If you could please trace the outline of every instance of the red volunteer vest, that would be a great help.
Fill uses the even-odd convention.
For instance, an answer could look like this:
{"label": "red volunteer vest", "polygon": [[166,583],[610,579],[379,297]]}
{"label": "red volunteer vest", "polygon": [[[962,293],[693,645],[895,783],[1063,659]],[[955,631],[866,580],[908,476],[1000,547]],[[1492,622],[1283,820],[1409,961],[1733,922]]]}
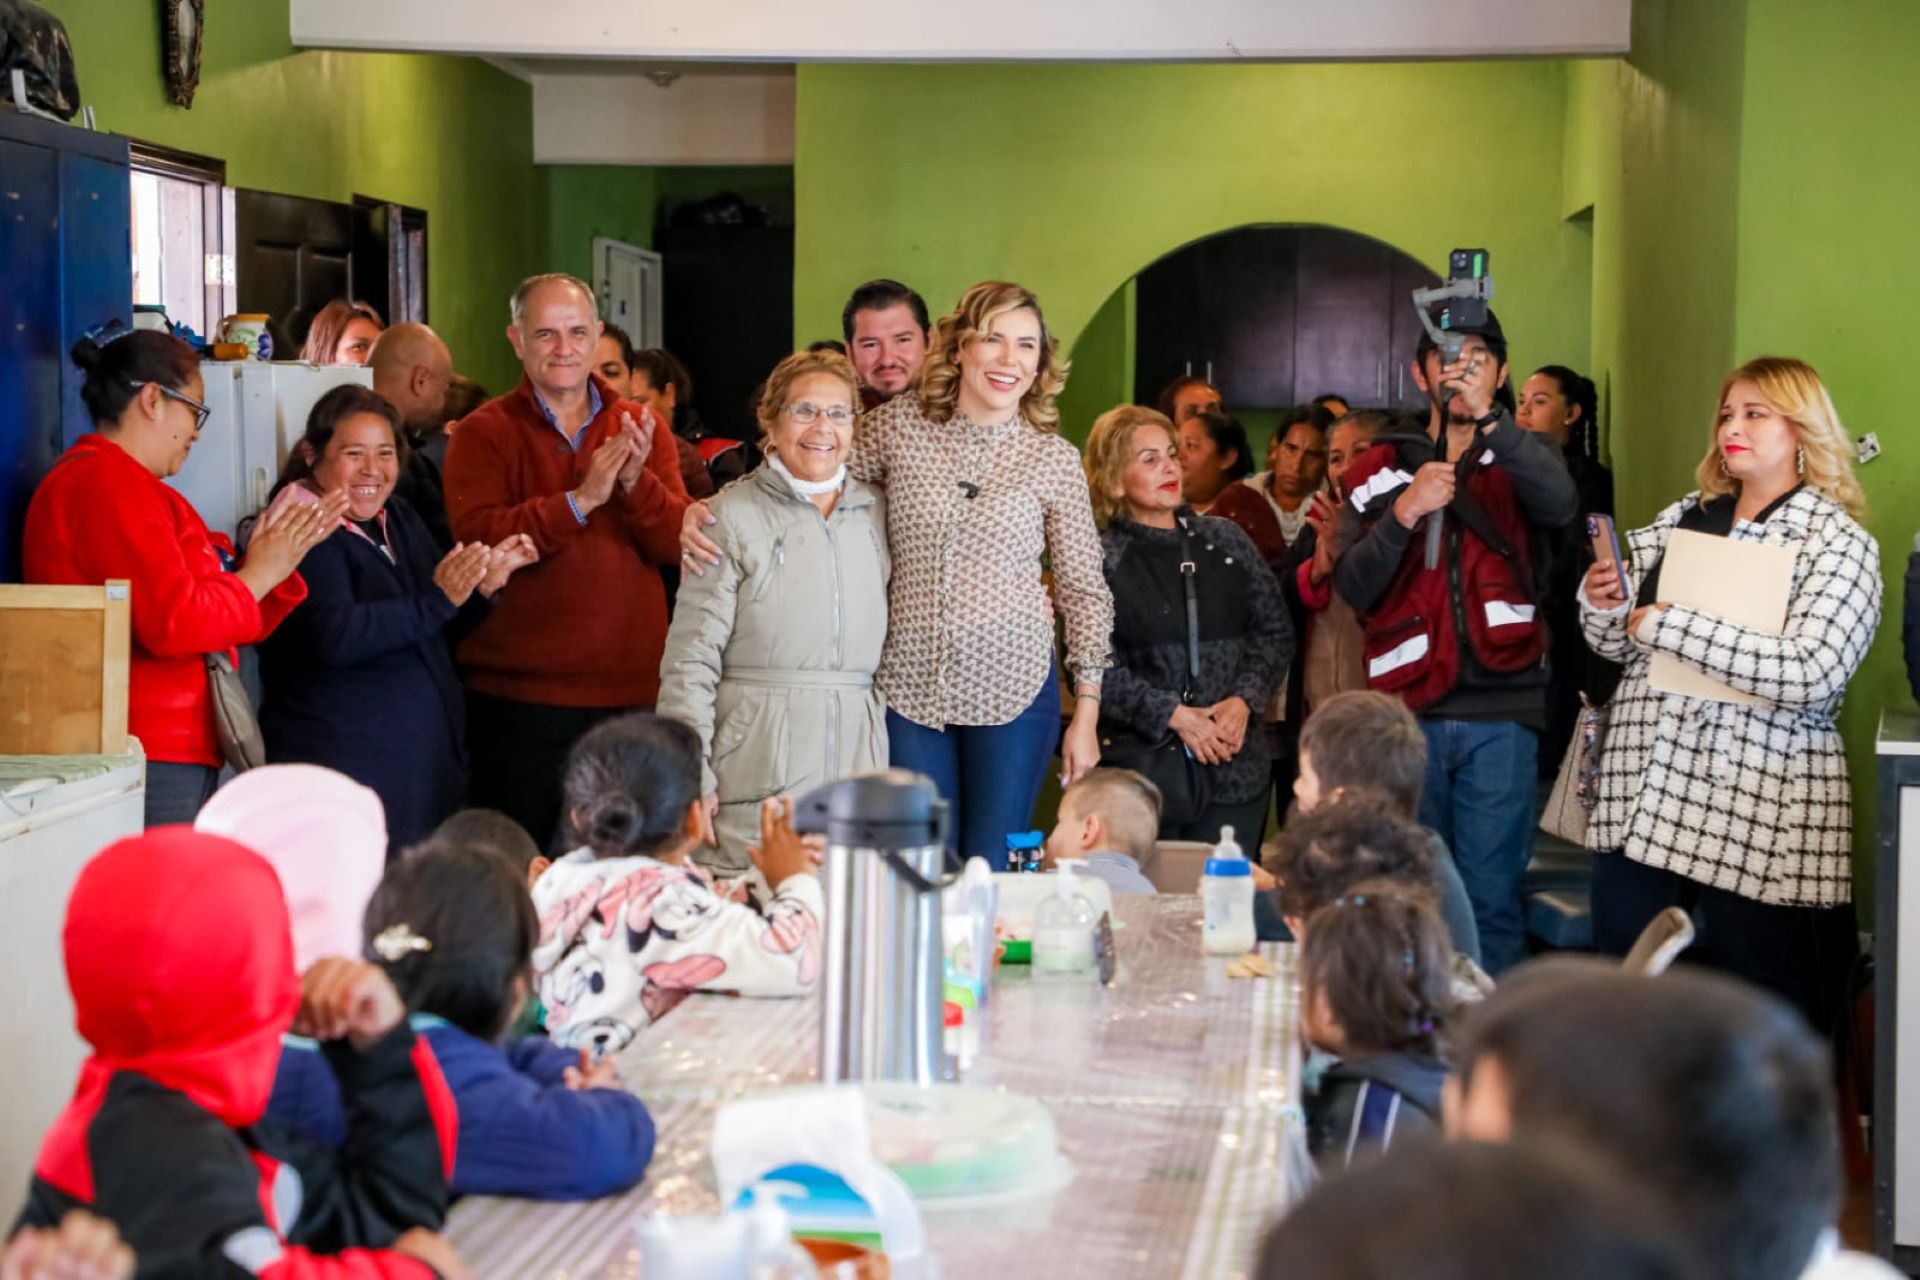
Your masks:
{"label": "red volunteer vest", "polygon": [[[1486,673],[1512,675],[1540,665],[1548,649],[1548,629],[1538,607],[1531,526],[1505,471],[1483,451],[1468,453],[1456,466],[1463,479],[1444,515],[1444,550],[1435,569],[1425,567],[1425,524],[1416,527],[1393,580],[1373,608],[1362,615],[1369,688],[1398,695],[1416,712],[1440,700],[1459,684],[1465,653]],[[1395,519],[1391,508],[1421,463],[1433,459],[1418,446],[1382,440],[1355,462],[1348,478],[1353,501],[1370,529],[1379,521]]]}

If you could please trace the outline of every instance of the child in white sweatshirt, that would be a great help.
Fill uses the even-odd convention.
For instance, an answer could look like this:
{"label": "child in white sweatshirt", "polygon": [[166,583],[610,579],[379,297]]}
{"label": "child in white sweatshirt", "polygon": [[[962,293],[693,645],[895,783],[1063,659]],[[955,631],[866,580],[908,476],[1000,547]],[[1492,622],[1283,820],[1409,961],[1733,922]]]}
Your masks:
{"label": "child in white sweatshirt", "polygon": [[[700,743],[693,729],[669,718],[635,714],[608,721],[583,736],[570,754],[564,785],[567,828],[579,847],[547,865],[537,858],[532,893],[541,926],[532,961],[550,1036],[563,1046],[603,1053],[621,1050],[645,1027],[697,990],[756,996],[794,996],[808,990],[819,977],[822,894],[811,853],[792,830],[791,801],[770,800],[762,807],[762,844],[749,850],[760,876],[723,884],[688,857],[711,830],[700,790]],[[749,887],[759,877],[771,896]]]}

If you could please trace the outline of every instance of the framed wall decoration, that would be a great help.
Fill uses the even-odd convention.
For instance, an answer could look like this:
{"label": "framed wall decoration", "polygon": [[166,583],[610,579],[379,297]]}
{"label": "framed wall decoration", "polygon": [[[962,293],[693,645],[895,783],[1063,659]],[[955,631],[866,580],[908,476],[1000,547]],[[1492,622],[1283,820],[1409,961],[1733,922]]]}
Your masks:
{"label": "framed wall decoration", "polygon": [[161,0],[163,23],[162,47],[168,98],[173,105],[190,108],[200,79],[205,0]]}

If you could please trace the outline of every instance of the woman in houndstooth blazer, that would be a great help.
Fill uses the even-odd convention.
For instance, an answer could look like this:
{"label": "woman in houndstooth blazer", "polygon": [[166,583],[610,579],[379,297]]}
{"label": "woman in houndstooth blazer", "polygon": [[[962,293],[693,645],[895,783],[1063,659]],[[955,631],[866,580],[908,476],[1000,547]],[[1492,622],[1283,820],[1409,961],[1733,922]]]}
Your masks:
{"label": "woman in houndstooth blazer", "polygon": [[[1846,763],[1835,720],[1847,684],[1868,650],[1880,617],[1882,590],[1877,543],[1858,523],[1865,501],[1852,472],[1851,444],[1814,369],[1796,360],[1763,357],[1731,373],[1723,385],[1713,443],[1696,474],[1699,487],[1628,538],[1634,571],[1624,583],[1616,566],[1598,563],[1582,583],[1580,610],[1584,634],[1596,654],[1625,666],[1606,731],[1588,843],[1596,852],[1593,892],[1595,945],[1604,952],[1623,955],[1644,925],[1669,904],[1691,909],[1700,929],[1699,957],[1788,997],[1823,1031],[1829,1029],[1857,943],[1851,897],[1852,812]],[[1659,598],[1660,559],[1675,528],[1798,549],[1784,635],[1768,635]],[[1647,681],[1652,653],[1667,653],[1761,702],[1743,705],[1656,692]]]}

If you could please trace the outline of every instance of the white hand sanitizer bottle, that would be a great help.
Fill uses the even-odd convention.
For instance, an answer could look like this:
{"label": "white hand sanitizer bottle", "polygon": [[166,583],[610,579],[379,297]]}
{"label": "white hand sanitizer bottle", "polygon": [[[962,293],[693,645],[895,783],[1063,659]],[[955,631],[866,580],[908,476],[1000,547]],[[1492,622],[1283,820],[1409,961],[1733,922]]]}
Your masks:
{"label": "white hand sanitizer bottle", "polygon": [[1032,967],[1038,973],[1078,973],[1091,970],[1094,964],[1093,941],[1094,914],[1090,901],[1075,889],[1076,860],[1058,862],[1053,894],[1041,900],[1035,908],[1032,945]]}
{"label": "white hand sanitizer bottle", "polygon": [[1251,950],[1257,942],[1252,910],[1254,891],[1250,864],[1234,839],[1233,827],[1222,827],[1221,836],[1205,866],[1201,884],[1204,912],[1203,938],[1205,951],[1217,955],[1241,955]]}

